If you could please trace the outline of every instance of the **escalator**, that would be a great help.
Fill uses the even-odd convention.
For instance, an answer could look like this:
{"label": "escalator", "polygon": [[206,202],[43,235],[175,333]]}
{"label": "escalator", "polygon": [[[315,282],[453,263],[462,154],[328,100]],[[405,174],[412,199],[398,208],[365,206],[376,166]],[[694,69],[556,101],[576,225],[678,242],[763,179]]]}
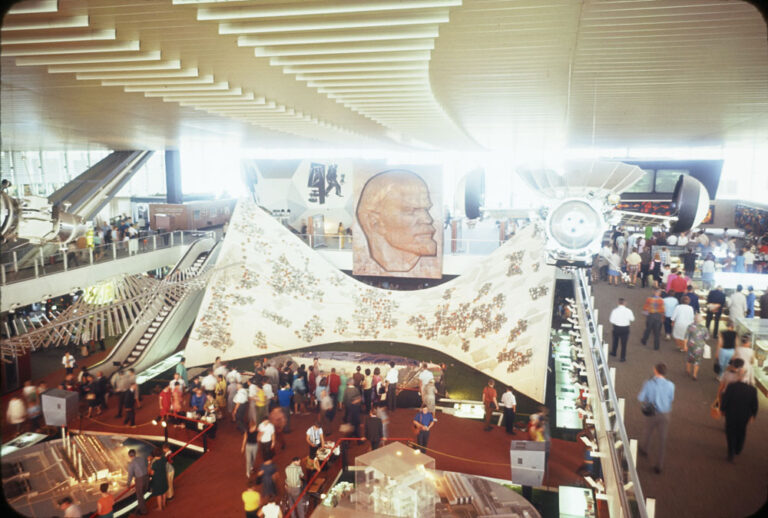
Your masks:
{"label": "escalator", "polygon": [[[193,323],[204,294],[204,290],[198,290],[181,294],[169,289],[162,298],[160,296],[144,309],[142,314],[120,339],[104,360],[91,367],[91,369],[103,372],[105,376],[110,376],[120,370],[132,368],[139,372],[173,353]],[[193,242],[185,254],[168,274],[169,279],[184,280],[195,277],[214,264],[220,248],[214,238],[202,238]]]}

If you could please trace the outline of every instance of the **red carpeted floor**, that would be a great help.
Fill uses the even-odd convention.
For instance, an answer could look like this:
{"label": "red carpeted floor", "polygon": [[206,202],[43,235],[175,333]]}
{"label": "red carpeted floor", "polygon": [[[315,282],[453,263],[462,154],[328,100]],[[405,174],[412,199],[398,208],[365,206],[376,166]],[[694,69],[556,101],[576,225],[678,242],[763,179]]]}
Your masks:
{"label": "red carpeted floor", "polygon": [[[175,486],[176,496],[162,513],[156,511],[155,502],[151,502],[151,514],[166,516],[237,516],[242,514],[241,492],[245,489],[247,481],[244,475],[244,457],[240,451],[242,439],[231,420],[220,421],[216,439],[208,441],[209,451],[178,476]],[[483,423],[438,413],[438,421],[432,431],[427,454],[435,457],[437,469],[462,472],[510,480],[509,445],[511,438],[524,439],[523,435],[510,436],[500,427],[488,432],[483,431]],[[162,428],[151,424],[151,420],[158,415],[157,399],[146,395],[136,417],[137,426],[133,428],[122,426],[122,419],[115,419],[116,400],[110,400],[111,408],[96,419],[82,418],[82,428],[86,430],[110,431],[116,434],[162,435]],[[582,485],[581,478],[576,473],[583,460],[583,446],[579,443],[562,441],[555,439],[552,444],[548,475],[544,485]],[[314,419],[313,415],[292,416],[291,425],[292,431],[285,435],[286,449],[278,449],[275,460],[282,477],[284,469],[294,456],[304,457],[308,452],[304,434]],[[416,409],[399,409],[391,417],[389,437],[412,437],[411,424]],[[193,431],[169,428],[169,436],[186,442],[195,435]],[[368,444],[361,446],[355,445],[350,450],[350,464],[355,456],[368,451]],[[46,381],[51,386],[55,386],[62,374],[52,374]],[[338,468],[334,466],[327,476],[329,481],[333,479]],[[334,424],[334,431],[341,422],[340,412]],[[3,407],[7,406],[7,395],[3,400]],[[335,439],[339,435],[334,433],[329,439]],[[278,487],[282,487],[282,478],[278,482]]]}

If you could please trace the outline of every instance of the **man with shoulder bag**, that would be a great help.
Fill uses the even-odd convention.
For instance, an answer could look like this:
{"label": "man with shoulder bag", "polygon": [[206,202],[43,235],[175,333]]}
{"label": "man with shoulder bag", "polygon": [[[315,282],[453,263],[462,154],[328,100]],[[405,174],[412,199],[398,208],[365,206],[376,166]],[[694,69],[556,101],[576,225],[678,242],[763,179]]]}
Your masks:
{"label": "man with shoulder bag", "polygon": [[675,385],[666,378],[667,366],[663,363],[659,363],[654,368],[654,375],[644,383],[638,396],[645,419],[644,432],[638,450],[641,456],[647,457],[649,445],[653,435],[658,435],[658,454],[654,469],[655,473],[661,473],[663,466],[671,406],[674,399]]}

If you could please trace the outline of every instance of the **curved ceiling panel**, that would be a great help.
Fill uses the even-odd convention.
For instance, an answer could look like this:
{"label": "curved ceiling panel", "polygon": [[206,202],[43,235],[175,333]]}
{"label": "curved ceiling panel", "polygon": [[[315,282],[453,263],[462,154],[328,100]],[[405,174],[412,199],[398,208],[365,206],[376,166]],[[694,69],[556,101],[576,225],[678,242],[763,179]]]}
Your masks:
{"label": "curved ceiling panel", "polygon": [[524,153],[531,148],[558,149],[565,145],[590,146],[661,144],[673,141],[678,145],[712,143],[741,138],[764,139],[768,134],[768,106],[764,101],[768,85],[768,51],[765,22],[753,6],[743,2],[709,2],[620,0],[592,1],[554,0],[544,3],[537,0],[469,0],[451,11],[451,23],[442,27],[431,61],[430,72],[435,97],[464,129],[481,144],[491,149],[512,149]]}
{"label": "curved ceiling panel", "polygon": [[[222,37],[195,20],[193,9],[181,9],[165,2],[149,2],[139,7],[115,0],[99,2],[73,1],[59,6],[57,2],[26,1],[16,6],[3,20],[2,34],[4,135],[16,135],[25,133],[24,121],[29,115],[29,102],[35,97],[40,112],[49,112],[38,127],[26,131],[54,134],[78,129],[104,125],[105,130],[90,139],[112,148],[123,148],[132,138],[107,127],[121,122],[138,133],[145,129],[165,145],[172,145],[179,134],[203,134],[236,135],[249,125],[266,130],[294,144],[305,139],[344,145],[370,146],[385,137],[385,131],[372,122],[339,106],[313,91],[289,81],[266,63],[259,65],[248,51],[238,49],[230,37]],[[235,124],[212,123],[208,114],[232,120]],[[151,147],[146,137],[139,137],[144,147]],[[204,112],[202,118],[186,108]],[[253,133],[260,142],[263,134],[257,131]],[[102,121],[105,115],[113,116],[112,121]],[[72,106],[82,106],[84,110],[72,110]]]}
{"label": "curved ceiling panel", "polygon": [[[430,56],[441,25],[449,22],[449,8],[461,5],[461,0],[360,0],[356,1],[274,2],[254,2],[227,1],[198,7],[197,20],[218,22],[219,34],[237,36],[237,46],[251,48],[257,58],[267,58],[269,63],[306,86],[386,128],[388,136],[399,143],[443,147],[475,147],[474,143],[447,116],[432,94],[428,74]],[[209,3],[173,0],[175,4]]]}

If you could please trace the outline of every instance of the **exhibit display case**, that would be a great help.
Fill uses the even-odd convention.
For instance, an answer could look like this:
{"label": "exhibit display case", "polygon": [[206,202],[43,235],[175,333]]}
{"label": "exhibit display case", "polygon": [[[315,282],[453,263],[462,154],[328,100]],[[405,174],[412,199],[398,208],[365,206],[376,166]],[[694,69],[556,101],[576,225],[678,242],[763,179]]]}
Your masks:
{"label": "exhibit display case", "polygon": [[569,328],[552,332],[552,352],[554,359],[555,387],[555,421],[556,427],[571,430],[581,430],[583,426],[581,410],[583,406],[581,400],[586,380],[583,361],[579,362],[579,347],[569,333]]}
{"label": "exhibit display case", "polygon": [[736,320],[736,329],[739,335],[751,335],[755,361],[753,365],[753,369],[755,380],[759,387],[764,392],[768,392],[768,319],[751,318],[740,318]]}
{"label": "exhibit display case", "polygon": [[396,442],[357,457],[355,463],[355,507],[362,517],[374,513],[395,516],[415,516],[427,518],[435,516],[435,505],[437,501],[433,472],[435,467],[435,460],[417,450],[409,448],[401,443]]}

